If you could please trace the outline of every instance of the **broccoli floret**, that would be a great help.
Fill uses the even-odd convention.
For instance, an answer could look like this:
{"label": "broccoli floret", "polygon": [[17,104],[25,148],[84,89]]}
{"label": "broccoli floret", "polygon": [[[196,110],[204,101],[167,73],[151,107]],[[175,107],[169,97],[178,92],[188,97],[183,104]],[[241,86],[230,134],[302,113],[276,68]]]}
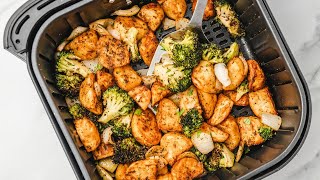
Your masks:
{"label": "broccoli floret", "polygon": [[263,126],[259,128],[258,131],[260,135],[265,141],[271,139],[273,135],[273,131],[271,127],[265,126]]}
{"label": "broccoli floret", "polygon": [[213,64],[218,63],[224,63],[226,59],[225,58],[221,49],[215,44],[213,43],[209,43],[211,44],[203,44],[202,47],[202,59],[206,61],[208,61]]}
{"label": "broccoli floret", "polygon": [[193,133],[198,129],[199,129],[202,124],[203,120],[203,118],[197,109],[194,108],[190,110],[181,118],[181,123],[183,127],[183,132],[186,136],[190,138]]}
{"label": "broccoli floret", "polygon": [[217,17],[218,22],[225,26],[228,30],[231,35],[235,38],[237,37],[244,36],[245,34],[244,30],[242,29],[241,24],[238,18],[236,13],[228,2],[224,0],[218,0],[216,1],[215,2],[215,7],[217,15],[216,17]]}
{"label": "broccoli floret", "polygon": [[233,58],[238,56],[239,54],[240,49],[239,45],[235,42],[233,43],[232,43],[230,47],[223,55],[226,60],[226,63],[230,61]]}
{"label": "broccoli floret", "polygon": [[89,68],[87,68],[84,64],[74,59],[78,59],[70,52],[61,52],[56,63],[56,72],[62,73],[67,75],[78,74],[82,75],[84,78],[88,76],[91,72]]}
{"label": "broccoli floret", "polygon": [[221,156],[219,163],[219,167],[225,167],[223,168],[232,167],[234,165],[235,157],[235,155],[224,145],[226,144],[216,143],[215,142],[215,147],[220,153],[220,158]]}
{"label": "broccoli floret", "polygon": [[112,131],[112,135],[113,139],[117,142],[117,141],[122,140],[126,138],[132,137],[131,129],[127,127],[127,125],[119,121],[116,121],[114,124],[114,125],[111,130]]}
{"label": "broccoli floret", "polygon": [[113,119],[129,114],[132,110],[134,106],[134,102],[132,98],[128,95],[126,91],[123,90],[116,86],[114,86],[109,88],[104,92],[103,97],[103,101],[105,106],[106,106],[102,115],[98,121],[98,122],[105,123]]}
{"label": "broccoli floret", "polygon": [[208,154],[202,154],[199,150],[194,147],[193,147],[189,150],[192,152],[198,157],[199,161],[205,163],[208,158]]}
{"label": "broccoli floret", "polygon": [[132,62],[137,62],[141,60],[141,59],[137,44],[137,40],[138,30],[136,28],[132,27],[123,35],[124,37],[123,41],[127,44],[130,54],[130,58]]}
{"label": "broccoli floret", "polygon": [[144,146],[139,145],[135,140],[134,138],[127,138],[123,140],[116,143],[114,147],[114,151],[113,162],[117,164],[122,164],[131,163],[140,160],[145,159],[145,154],[147,150],[148,149]]}
{"label": "broccoli floret", "polygon": [[220,151],[219,149],[215,148],[213,151],[208,154],[203,154],[198,150],[194,147],[192,149],[191,147],[191,152],[192,152],[198,157],[199,161],[203,163],[206,170],[210,173],[212,173],[219,169]]}
{"label": "broccoli floret", "polygon": [[175,93],[184,91],[190,87],[192,83],[191,77],[192,71],[192,69],[186,69],[183,67],[176,67],[172,64],[167,64],[157,63],[154,70],[154,75],[158,76],[158,77],[162,83],[164,85],[171,91]]}
{"label": "broccoli floret", "polygon": [[187,30],[184,35],[182,39],[183,40],[174,40],[170,37],[169,37],[165,39],[161,42],[161,46],[169,53],[176,67],[180,67],[181,66],[187,68],[192,68],[196,66],[199,62],[201,59],[201,50],[200,50],[198,34],[197,33],[190,30]]}
{"label": "broccoli floret", "polygon": [[80,87],[84,79],[85,78],[78,74],[72,74],[68,75],[57,73],[56,72],[55,78],[57,87],[62,94],[68,97],[75,97],[79,95]]}
{"label": "broccoli floret", "polygon": [[249,90],[248,81],[246,80],[244,80],[237,89],[236,100],[237,101],[245,94],[249,92]]}

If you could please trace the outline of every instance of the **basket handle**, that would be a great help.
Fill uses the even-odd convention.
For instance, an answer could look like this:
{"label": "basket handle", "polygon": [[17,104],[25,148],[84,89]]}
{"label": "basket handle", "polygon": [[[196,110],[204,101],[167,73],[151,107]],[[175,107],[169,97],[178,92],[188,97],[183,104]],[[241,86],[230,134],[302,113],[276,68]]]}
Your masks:
{"label": "basket handle", "polygon": [[77,0],[29,0],[14,13],[11,17],[7,23],[4,34],[3,41],[3,47],[11,53],[15,55],[25,62],[26,62],[29,53],[31,49],[32,41],[33,43],[33,38],[41,24],[50,16],[58,10],[66,7],[77,2]]}

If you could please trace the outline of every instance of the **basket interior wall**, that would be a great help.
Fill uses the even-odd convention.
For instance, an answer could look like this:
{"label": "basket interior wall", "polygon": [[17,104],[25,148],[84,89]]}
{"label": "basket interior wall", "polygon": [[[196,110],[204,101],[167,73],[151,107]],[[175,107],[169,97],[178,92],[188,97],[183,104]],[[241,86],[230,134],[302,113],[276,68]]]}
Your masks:
{"label": "basket interior wall", "polygon": [[[278,112],[283,119],[283,123],[281,129],[273,139],[267,142],[260,148],[254,148],[237,163],[230,169],[222,169],[213,175],[204,179],[231,179],[240,177],[253,170],[267,163],[276,157],[285,150],[294,137],[299,125],[301,118],[301,101],[298,90],[291,74],[278,46],[267,25],[255,0],[240,0],[234,5],[237,11],[247,33],[245,38],[240,41],[242,51],[246,57],[253,58],[259,61],[267,76],[267,81],[274,98]],[[47,87],[52,94],[53,100],[59,110],[59,112],[73,139],[92,179],[99,179],[95,171],[94,164],[91,154],[86,153],[79,139],[76,134],[70,114],[68,112],[64,99],[54,85],[54,56],[56,48],[62,40],[66,38],[75,27],[80,26],[86,26],[91,22],[97,19],[106,17],[114,10],[122,8],[126,6],[125,1],[121,0],[117,0],[114,4],[110,4],[105,1],[95,1],[68,13],[50,23],[50,24],[43,33],[39,41],[38,52],[36,61],[43,78],[46,82]],[[233,111],[240,115],[245,115],[249,112],[247,110],[236,106]],[[227,37],[228,33],[223,35]]]}

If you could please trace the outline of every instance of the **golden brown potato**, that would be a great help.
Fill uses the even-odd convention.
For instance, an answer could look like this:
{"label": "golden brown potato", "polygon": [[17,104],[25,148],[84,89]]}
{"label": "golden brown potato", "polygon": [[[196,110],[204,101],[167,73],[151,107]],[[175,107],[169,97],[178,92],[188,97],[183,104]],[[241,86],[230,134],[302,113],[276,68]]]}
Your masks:
{"label": "golden brown potato", "polygon": [[137,104],[141,107],[141,109],[145,110],[147,109],[149,104],[151,100],[151,91],[145,86],[141,85],[141,86],[136,87],[131,90],[128,92],[129,96],[133,98]]}
{"label": "golden brown potato", "polygon": [[223,90],[223,86],[221,82],[218,80],[216,80],[215,91],[216,92],[212,92],[216,94],[217,94],[221,92]]}
{"label": "golden brown potato", "polygon": [[91,112],[98,115],[102,114],[103,107],[102,106],[102,102],[99,101],[96,91],[94,87],[95,79],[95,75],[92,73],[91,75],[90,73],[82,83],[80,87],[79,98],[81,105]]}
{"label": "golden brown potato", "polygon": [[234,90],[242,83],[246,76],[247,75],[245,71],[245,67],[242,61],[239,57],[235,57],[229,61],[227,65],[228,72],[229,78],[230,76],[231,83],[229,86],[225,87],[224,86],[224,90]]}
{"label": "golden brown potato", "polygon": [[265,77],[264,73],[261,68],[257,61],[253,60],[249,60],[247,61],[249,70],[248,76],[248,80],[249,90],[252,91],[256,91],[262,89],[265,85]]}
{"label": "golden brown potato", "polygon": [[155,52],[159,43],[157,38],[153,32],[151,31],[149,31],[141,40],[139,44],[138,43],[139,52],[145,64],[149,66],[150,65],[153,58]]}
{"label": "golden brown potato", "polygon": [[100,136],[97,128],[94,123],[90,120],[88,118],[84,117],[85,118],[75,120],[74,122],[76,130],[78,134],[80,139],[84,146],[87,152],[90,152],[95,150],[99,146],[101,139],[100,141]]}
{"label": "golden brown potato", "polygon": [[157,112],[156,117],[159,129],[160,129],[165,132],[168,131],[172,131],[181,132],[182,130],[182,126],[180,123],[180,117],[178,113],[179,109],[172,101],[166,98],[165,98],[160,101]]}
{"label": "golden brown potato", "polygon": [[217,126],[220,129],[225,132],[229,134],[229,136],[227,140],[225,141],[225,145],[232,151],[239,145],[240,141],[240,133],[239,128],[235,119],[233,116],[228,116],[228,118],[226,119]]}
{"label": "golden brown potato", "polygon": [[[142,39],[146,34],[149,30],[147,24],[140,19],[132,16],[131,17],[117,16],[114,22],[114,28],[119,31],[120,35],[122,34],[122,35],[126,33],[131,27],[135,27],[138,31],[137,39],[138,41]],[[122,39],[124,38],[122,37],[121,37]]]}
{"label": "golden brown potato", "polygon": [[229,134],[219,129],[204,122],[201,126],[200,128],[201,130],[202,131],[210,134],[212,138],[213,142],[225,142],[229,136]]}
{"label": "golden brown potato", "polygon": [[185,0],[166,0],[166,1],[162,3],[162,7],[165,13],[168,17],[172,19],[177,20],[184,17],[187,9],[187,5]]}
{"label": "golden brown potato", "polygon": [[156,31],[159,26],[160,26],[162,21],[164,18],[165,17],[164,12],[160,5],[156,3],[151,3],[144,5],[140,10],[140,11],[137,16],[148,24],[148,26],[152,31]]}
{"label": "golden brown potato", "polygon": [[152,106],[153,106],[169,94],[170,94],[170,90],[168,90],[164,85],[163,86],[161,82],[157,81],[153,83],[151,88],[152,100],[152,104],[151,102]]}
{"label": "golden brown potato", "polygon": [[138,74],[130,65],[125,65],[127,66],[119,67],[114,69],[113,74],[115,78],[117,85],[122,89],[126,91],[129,91],[134,88],[140,85],[142,81],[141,77]]}
{"label": "golden brown potato", "polygon": [[177,93],[172,95],[167,98],[170,99],[172,101],[178,106],[180,105],[180,103],[183,92],[179,92]]}
{"label": "golden brown potato", "polygon": [[128,49],[126,45],[121,41],[114,38],[111,35],[101,36],[97,44],[98,59],[100,64],[104,66],[105,68],[110,69],[123,66],[129,64],[130,62],[130,54]]}
{"label": "golden brown potato", "polygon": [[65,49],[73,51],[75,55],[79,57],[82,60],[88,60],[93,59],[97,57],[97,50],[96,52],[97,47],[98,37],[97,33],[93,30],[89,30],[89,31],[83,33],[78,36],[74,39],[68,44],[66,45]]}
{"label": "golden brown potato", "polygon": [[104,142],[101,142],[97,149],[92,152],[93,156],[95,160],[98,160],[113,156],[114,154],[114,149],[112,145],[103,143]]}
{"label": "golden brown potato", "polygon": [[171,173],[166,173],[168,174],[162,175],[157,177],[157,180],[173,180],[173,177]]}
{"label": "golden brown potato", "polygon": [[201,106],[203,110],[203,117],[206,119],[210,119],[210,118],[213,114],[217,100],[217,96],[216,94],[212,94],[204,92],[203,91],[198,89],[198,96]]}
{"label": "golden brown potato", "polygon": [[202,111],[200,103],[198,97],[197,89],[193,86],[190,86],[187,90],[182,93],[180,102],[179,107],[182,112],[183,110],[183,115],[184,115],[190,110],[194,108],[198,110],[200,115],[201,113],[202,115]]}
{"label": "golden brown potato", "polygon": [[198,65],[193,69],[192,74],[192,81],[195,86],[199,89],[205,92],[210,93],[215,93],[216,80],[214,71],[214,67],[211,62],[205,61],[200,61]]}
{"label": "golden brown potato", "polygon": [[208,121],[209,124],[214,126],[220,124],[230,113],[232,109],[233,105],[234,104],[232,100],[226,96],[222,94],[219,94],[218,98],[213,115],[212,116]]}
{"label": "golden brown potato", "polygon": [[160,142],[160,145],[166,149],[168,153],[166,154],[165,158],[170,165],[173,165],[177,157],[182,153],[189,150],[193,145],[190,139],[188,138],[184,135],[179,133],[173,132],[168,132],[170,133],[166,133],[162,138]]}
{"label": "golden brown potato", "polygon": [[126,173],[127,168],[128,170],[128,165],[126,164],[119,164],[116,170],[115,175],[116,180],[127,180]]}
{"label": "golden brown potato", "polygon": [[157,164],[156,160],[150,159],[146,159],[148,160],[142,160],[134,162],[131,164],[129,166],[126,170],[126,178],[136,180],[154,180],[156,179],[157,171]]}
{"label": "golden brown potato", "polygon": [[188,151],[186,152],[185,152],[181,154],[177,157],[177,161],[181,160],[179,159],[188,158],[193,158],[197,160],[198,160],[198,157],[192,152]]}
{"label": "golden brown potato", "polygon": [[181,180],[193,179],[201,175],[204,171],[203,164],[197,160],[193,158],[184,158],[182,159],[181,159],[174,164],[171,170],[171,173],[174,179]]}
{"label": "golden brown potato", "polygon": [[237,118],[237,122],[239,126],[241,138],[241,141],[245,141],[243,142],[248,146],[258,145],[264,142],[264,140],[260,135],[258,131],[259,131],[259,129],[262,125],[261,121],[259,118],[252,116],[248,116],[250,117],[239,117]]}
{"label": "golden brown potato", "polygon": [[250,92],[249,95],[249,103],[250,107],[255,115],[261,118],[262,113],[268,113],[272,114],[277,115],[277,113],[271,94],[268,88],[264,88],[255,92]]}
{"label": "golden brown potato", "polygon": [[151,110],[147,109],[140,114],[140,115],[135,113],[133,116],[131,124],[132,128],[132,133],[135,139],[141,144],[147,146],[151,146],[156,145],[160,142],[161,138],[161,133],[158,127],[155,116]]}
{"label": "golden brown potato", "polygon": [[244,94],[237,102],[236,100],[237,92],[235,91],[224,91],[223,94],[230,98],[234,103],[234,105],[239,106],[248,106],[249,104],[249,97],[248,93]]}
{"label": "golden brown potato", "polygon": [[103,92],[109,88],[110,87],[114,85],[115,83],[112,75],[108,73],[101,70],[100,70],[96,72],[97,79],[97,83],[98,83],[100,87],[102,92]]}
{"label": "golden brown potato", "polygon": [[167,166],[164,167],[160,169],[158,169],[157,174],[159,176],[167,174],[169,171]]}
{"label": "golden brown potato", "polygon": [[[204,16],[203,15],[203,20],[209,20],[210,18],[215,16],[214,1],[215,0],[208,0],[207,5],[205,9]],[[193,0],[192,3],[192,10],[194,13],[194,10],[196,6],[197,0]]]}

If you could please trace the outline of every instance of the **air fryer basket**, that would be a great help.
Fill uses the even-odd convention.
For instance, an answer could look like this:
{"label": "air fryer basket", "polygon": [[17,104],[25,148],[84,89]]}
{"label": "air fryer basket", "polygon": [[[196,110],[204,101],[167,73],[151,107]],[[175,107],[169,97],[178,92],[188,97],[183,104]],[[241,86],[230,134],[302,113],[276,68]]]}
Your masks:
{"label": "air fryer basket", "polygon": [[[262,178],[280,169],[290,161],[298,151],[306,138],[310,123],[311,113],[311,102],[309,92],[303,77],[271,14],[265,0],[239,0],[234,3],[236,9],[247,33],[245,38],[238,40],[241,45],[241,49],[246,58],[250,58],[258,60],[267,75],[267,82],[273,95],[278,112],[283,119],[283,124],[275,137],[261,146],[252,150],[230,169],[222,169],[213,174],[202,179],[239,179]],[[7,25],[4,37],[4,48],[26,61],[30,75],[46,109],[54,128],[78,179],[99,179],[91,154],[87,154],[77,135],[70,115],[67,110],[64,98],[54,86],[54,54],[57,46],[77,26],[86,26],[94,20],[106,17],[114,10],[127,7],[126,0],[116,0],[112,5],[106,0],[84,0],[80,1],[70,0],[49,0],[45,1],[34,0],[26,3],[12,16]],[[227,31],[212,20],[205,22],[203,27],[209,39],[223,47],[227,47],[232,42]],[[232,113],[237,116],[250,115],[250,108],[234,107]],[[156,36],[161,37],[167,32],[158,31]],[[189,9],[188,18],[192,14]]]}

